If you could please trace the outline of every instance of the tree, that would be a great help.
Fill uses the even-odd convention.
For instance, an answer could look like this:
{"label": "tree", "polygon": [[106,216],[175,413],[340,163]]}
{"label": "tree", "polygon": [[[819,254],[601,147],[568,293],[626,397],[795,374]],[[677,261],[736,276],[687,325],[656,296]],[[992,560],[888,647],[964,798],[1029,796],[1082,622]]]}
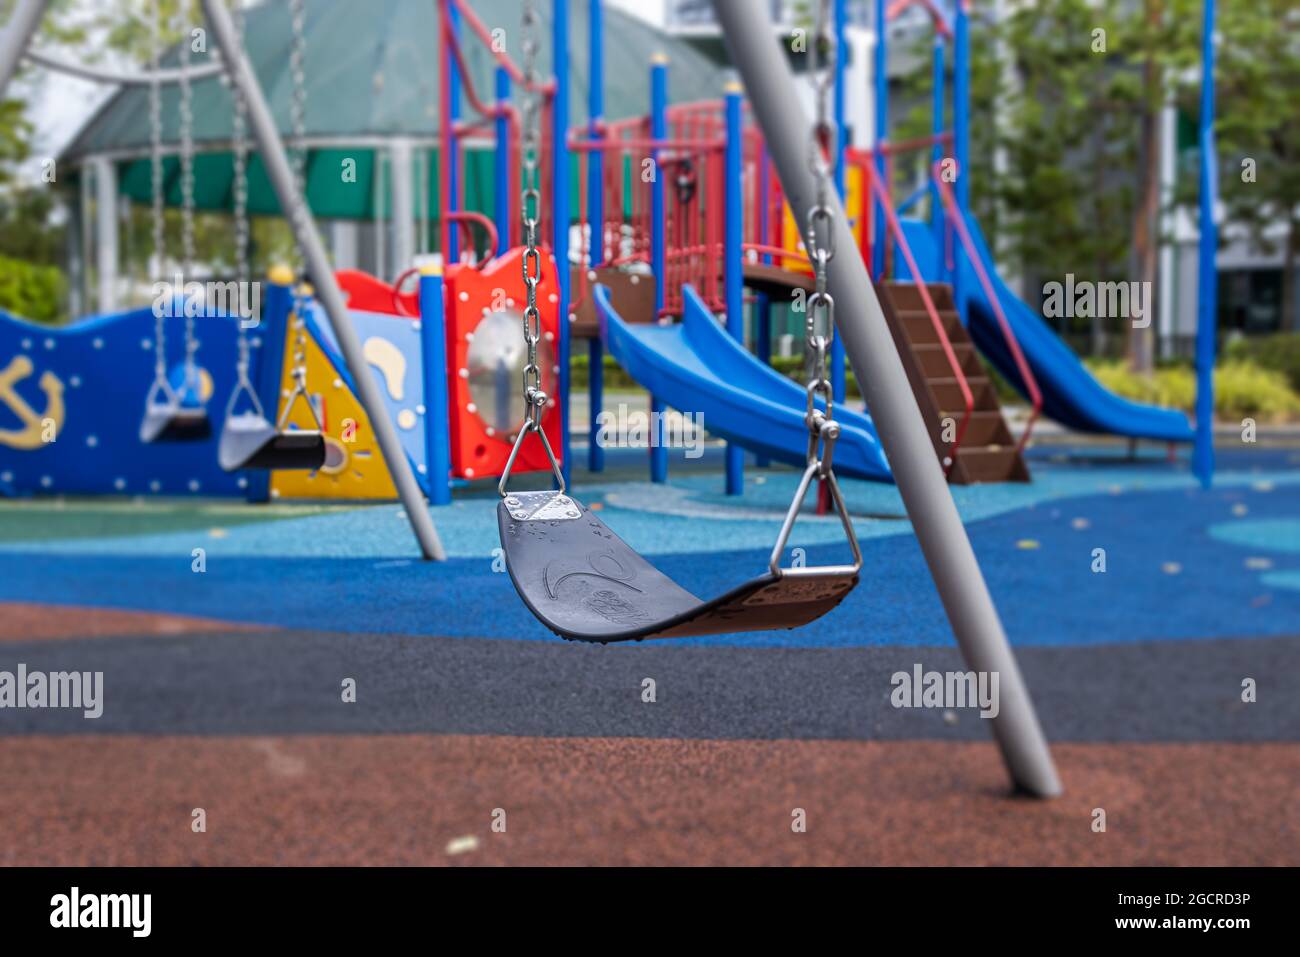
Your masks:
{"label": "tree", "polygon": [[[1296,273],[1300,266],[1300,99],[1300,9],[1293,0],[1226,0],[1219,5],[1216,92],[1216,131],[1219,160],[1219,188],[1227,222],[1244,226],[1252,243],[1264,253],[1282,252],[1283,265],[1282,302],[1283,324],[1298,331]],[[1194,105],[1200,77],[1184,87],[1184,97]],[[1194,181],[1182,201],[1195,203]],[[1273,232],[1281,224],[1281,237]]]}
{"label": "tree", "polygon": [[[1132,82],[1111,54],[1115,40],[1123,31],[1123,14],[1079,0],[1043,0],[1017,6],[999,23],[976,19],[972,24],[971,196],[976,213],[995,237],[996,254],[1020,264],[1027,279],[1061,278],[1069,272],[1099,283],[1125,278],[1135,205],[1133,176],[1138,140],[1132,118]],[[1093,352],[1105,351],[1108,333],[1101,317],[1087,320]],[[1004,66],[994,56],[1000,48],[1014,56],[1015,83],[1006,83]],[[910,85],[928,96],[929,76],[921,70]],[[992,159],[999,150],[1007,157],[1004,170],[996,169]],[[1069,320],[1061,319],[1058,332],[1070,332]],[[913,116],[908,135],[920,132]],[[1002,222],[995,216],[1000,207],[1008,213]]]}

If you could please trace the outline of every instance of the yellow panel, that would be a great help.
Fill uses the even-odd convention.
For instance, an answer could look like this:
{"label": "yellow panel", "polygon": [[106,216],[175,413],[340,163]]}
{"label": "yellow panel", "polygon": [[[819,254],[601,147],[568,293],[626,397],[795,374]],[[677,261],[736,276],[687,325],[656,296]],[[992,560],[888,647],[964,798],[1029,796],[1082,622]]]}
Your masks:
{"label": "yellow panel", "polygon": [[[847,165],[845,172],[846,195],[845,208],[854,237],[861,248],[865,223],[863,212],[864,186],[862,170],[855,165]],[[796,252],[806,258],[806,252],[802,237],[802,231],[796,224],[788,203],[783,205],[782,248]],[[788,257],[781,262],[784,269],[811,274],[811,269],[803,258]]]}
{"label": "yellow panel", "polygon": [[[321,415],[328,447],[326,465],[317,471],[274,471],[270,483],[272,499],[396,499],[396,491],[367,416],[361,404],[341,378],[312,336],[308,334],[306,347],[308,388]],[[292,389],[293,348],[285,348],[280,404],[286,400]],[[299,399],[289,420],[300,428],[314,428],[310,412]]]}
{"label": "yellow panel", "polygon": [[783,203],[782,232],[782,248],[799,253],[804,258],[788,257],[784,258],[781,264],[784,269],[795,272],[812,273],[806,259],[806,251],[802,238],[802,231],[796,224],[791,210],[788,203]]}
{"label": "yellow panel", "polygon": [[859,166],[846,164],[845,175],[846,196],[845,203],[845,211],[850,223],[851,230],[860,249],[862,247],[863,233],[866,218],[864,214],[864,192],[863,171]]}

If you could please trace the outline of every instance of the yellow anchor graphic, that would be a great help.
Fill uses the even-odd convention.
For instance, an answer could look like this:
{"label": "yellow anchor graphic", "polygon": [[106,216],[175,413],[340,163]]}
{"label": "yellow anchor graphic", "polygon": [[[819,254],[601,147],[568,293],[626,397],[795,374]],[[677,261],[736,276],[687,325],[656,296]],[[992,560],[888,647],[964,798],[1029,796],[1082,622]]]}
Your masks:
{"label": "yellow anchor graphic", "polygon": [[0,371],[0,399],[26,426],[20,430],[10,430],[0,429],[0,444],[23,450],[35,449],[47,444],[43,433],[45,420],[52,420],[56,436],[64,424],[65,410],[63,398],[64,385],[60,379],[47,369],[41,376],[39,384],[47,399],[45,414],[38,414],[15,390],[15,385],[32,374],[34,367],[30,358],[25,355],[16,355],[7,367]]}

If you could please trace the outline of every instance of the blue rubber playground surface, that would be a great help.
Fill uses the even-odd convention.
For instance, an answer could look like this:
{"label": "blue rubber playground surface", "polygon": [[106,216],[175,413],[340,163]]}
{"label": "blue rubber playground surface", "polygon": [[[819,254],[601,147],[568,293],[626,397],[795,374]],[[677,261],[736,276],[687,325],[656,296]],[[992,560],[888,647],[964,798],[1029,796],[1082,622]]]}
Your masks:
{"label": "blue rubber playground surface", "polygon": [[[497,549],[494,491],[484,487],[433,513],[451,559],[444,564],[419,562],[405,518],[397,504],[303,509],[172,500],[168,503],[32,500],[0,504],[0,528],[21,514],[25,525],[0,536],[0,600],[168,612],[297,629],[507,640],[558,640],[535,621],[516,597]],[[1157,449],[1129,460],[1118,446],[1044,447],[1030,453],[1033,483],[959,487],[952,490],[1009,636],[1016,646],[1076,646],[1159,640],[1225,639],[1296,634],[1300,612],[1300,450],[1266,449],[1221,452],[1214,488],[1201,490],[1182,461],[1172,463]],[[761,569],[798,475],[792,469],[747,467],[744,497],[724,496],[716,449],[693,463],[675,459],[667,486],[645,481],[644,450],[619,450],[601,475],[576,474],[576,491],[619,535],[690,591],[705,597],[739,584]],[[846,480],[842,483],[863,547],[862,583],[834,613],[803,630],[669,640],[660,644],[830,648],[950,644],[951,633],[895,486]],[[845,554],[835,518],[812,514],[811,499],[790,540],[809,563],[834,561]],[[194,572],[195,549],[204,549],[205,572]]]}

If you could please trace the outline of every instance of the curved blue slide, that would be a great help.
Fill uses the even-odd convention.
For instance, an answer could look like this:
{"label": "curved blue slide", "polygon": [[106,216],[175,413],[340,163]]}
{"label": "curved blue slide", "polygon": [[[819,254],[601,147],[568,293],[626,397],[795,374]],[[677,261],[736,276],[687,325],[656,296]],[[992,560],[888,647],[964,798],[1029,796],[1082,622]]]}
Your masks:
{"label": "curved blue slide", "polygon": [[[1192,442],[1194,433],[1187,417],[1182,411],[1145,405],[1119,397],[1103,387],[1035,311],[1022,301],[1001,281],[979,227],[970,216],[967,221],[971,239],[1005,315],[1043,395],[1043,414],[1069,428],[1081,431],[1177,442]],[[1028,395],[1013,358],[1004,341],[995,310],[987,298],[961,243],[956,244],[961,280],[959,284],[968,306],[969,332],[978,348],[1022,395]],[[931,282],[940,278],[938,252],[929,224],[906,219],[902,226],[919,268]]]}
{"label": "curved blue slide", "polygon": [[[804,420],[807,399],[804,388],[764,364],[728,335],[690,286],[684,287],[683,322],[671,325],[628,324],[613,310],[607,286],[595,285],[593,294],[603,337],[613,356],[639,384],[676,410],[702,414],[704,428],[761,456],[799,466],[805,463],[808,433]],[[842,429],[833,455],[836,473],[871,480],[892,481],[892,476],[870,416],[838,405],[834,414]]]}

